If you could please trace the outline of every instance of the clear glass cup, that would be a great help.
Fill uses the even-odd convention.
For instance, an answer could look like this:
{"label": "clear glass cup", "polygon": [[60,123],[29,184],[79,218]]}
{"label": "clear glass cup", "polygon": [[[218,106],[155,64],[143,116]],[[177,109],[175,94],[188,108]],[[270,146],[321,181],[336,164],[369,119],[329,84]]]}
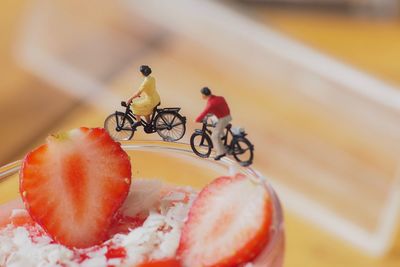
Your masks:
{"label": "clear glass cup", "polygon": [[[177,143],[170,143],[159,141],[146,141],[128,142],[123,143],[123,147],[127,152],[131,158],[133,179],[137,178],[146,179],[159,179],[167,183],[174,184],[181,186],[190,186],[200,190],[203,187],[216,177],[238,173],[244,174],[250,179],[254,179],[260,181],[265,184],[265,188],[268,192],[271,198],[273,207],[273,215],[272,224],[270,230],[270,239],[261,253],[253,263],[253,267],[282,267],[284,254],[284,223],[282,209],[279,199],[267,179],[257,171],[251,168],[241,167],[231,159],[225,158],[218,162],[211,159],[206,159],[200,158],[194,155],[189,145]],[[22,161],[18,161],[0,168],[0,205],[19,197],[18,192],[18,172]]]}

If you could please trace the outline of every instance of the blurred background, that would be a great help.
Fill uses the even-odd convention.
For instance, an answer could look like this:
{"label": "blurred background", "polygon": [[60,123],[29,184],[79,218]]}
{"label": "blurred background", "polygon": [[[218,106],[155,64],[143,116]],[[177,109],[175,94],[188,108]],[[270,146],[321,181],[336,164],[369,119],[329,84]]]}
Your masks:
{"label": "blurred background", "polygon": [[[149,1],[120,0],[116,1],[40,0],[3,0],[0,4],[0,115],[1,122],[0,165],[20,158],[31,149],[44,141],[47,134],[82,126],[101,127],[107,115],[120,108],[120,101],[128,99],[137,89],[142,79],[137,68],[143,64],[151,65],[164,106],[180,106],[189,120],[185,143],[196,126],[192,121],[205,105],[199,94],[200,87],[209,86],[216,95],[223,95],[230,104],[235,125],[244,126],[256,148],[254,167],[270,178],[285,206],[287,242],[285,266],[400,266],[400,241],[398,216],[400,211],[400,179],[399,175],[400,141],[400,2],[396,0],[256,0],[195,1],[191,0]],[[135,139],[159,139],[154,135],[137,133]]]}

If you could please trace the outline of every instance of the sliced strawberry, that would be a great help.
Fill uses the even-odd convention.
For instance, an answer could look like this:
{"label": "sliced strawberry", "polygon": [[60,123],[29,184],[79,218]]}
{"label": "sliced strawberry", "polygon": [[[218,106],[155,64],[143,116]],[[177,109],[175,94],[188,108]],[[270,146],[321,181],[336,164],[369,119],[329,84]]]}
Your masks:
{"label": "sliced strawberry", "polygon": [[131,180],[131,169],[129,157],[122,149],[119,143],[114,142],[104,129],[98,128],[91,129],[87,128],[78,128],[63,134],[50,136],[46,143],[26,155],[20,173],[20,192],[26,207],[33,219],[42,226],[53,239],[69,247],[84,248],[98,244],[106,239],[114,215],[127,196]]}
{"label": "sliced strawberry", "polygon": [[282,236],[279,240],[278,242],[274,243],[274,246],[273,251],[268,247],[266,245],[256,258],[252,260],[252,267],[256,267],[275,266],[283,266],[284,257],[285,241],[284,237]]}
{"label": "sliced strawberry", "polygon": [[140,267],[181,267],[181,266],[180,262],[176,259],[164,259],[160,260],[155,260],[146,262],[139,265],[137,266]]}
{"label": "sliced strawberry", "polygon": [[191,266],[235,266],[252,260],[261,250],[268,240],[268,235],[272,217],[272,210],[269,196],[264,186],[241,175],[237,175],[233,177],[221,177],[216,179],[203,189],[191,207],[187,220],[183,227],[178,253],[182,261],[182,265],[186,267]]}

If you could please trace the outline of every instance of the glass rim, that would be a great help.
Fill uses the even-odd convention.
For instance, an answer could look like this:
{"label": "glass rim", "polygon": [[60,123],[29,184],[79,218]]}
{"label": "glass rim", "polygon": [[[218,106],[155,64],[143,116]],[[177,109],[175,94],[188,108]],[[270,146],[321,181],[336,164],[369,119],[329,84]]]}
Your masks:
{"label": "glass rim", "polygon": [[[281,238],[280,233],[283,229],[283,212],[281,204],[275,191],[268,180],[258,171],[250,167],[246,167],[240,166],[237,162],[232,159],[225,157],[218,161],[216,161],[211,158],[202,158],[195,156],[189,144],[178,142],[169,142],[161,141],[146,140],[142,141],[121,141],[121,147],[126,151],[133,151],[137,150],[155,152],[169,152],[182,153],[192,156],[201,160],[206,160],[215,165],[221,165],[237,172],[241,172],[251,179],[255,179],[263,184],[267,191],[270,197],[272,206],[272,222],[270,228],[269,237],[267,245],[263,250],[268,254],[273,252],[275,245],[279,243]],[[22,164],[22,160],[18,160],[0,167],[0,184],[7,179],[18,172]]]}

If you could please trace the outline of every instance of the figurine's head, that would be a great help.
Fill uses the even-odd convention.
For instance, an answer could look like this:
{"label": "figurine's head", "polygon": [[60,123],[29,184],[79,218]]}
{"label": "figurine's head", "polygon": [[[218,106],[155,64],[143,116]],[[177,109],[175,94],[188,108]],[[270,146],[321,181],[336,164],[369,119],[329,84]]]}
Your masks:
{"label": "figurine's head", "polygon": [[203,87],[201,90],[201,92],[203,99],[208,99],[209,95],[210,97],[211,95],[212,94],[210,89],[207,87]]}
{"label": "figurine's head", "polygon": [[143,76],[147,77],[148,76],[152,73],[152,71],[150,67],[146,65],[141,65],[140,67],[140,71],[143,75]]}

